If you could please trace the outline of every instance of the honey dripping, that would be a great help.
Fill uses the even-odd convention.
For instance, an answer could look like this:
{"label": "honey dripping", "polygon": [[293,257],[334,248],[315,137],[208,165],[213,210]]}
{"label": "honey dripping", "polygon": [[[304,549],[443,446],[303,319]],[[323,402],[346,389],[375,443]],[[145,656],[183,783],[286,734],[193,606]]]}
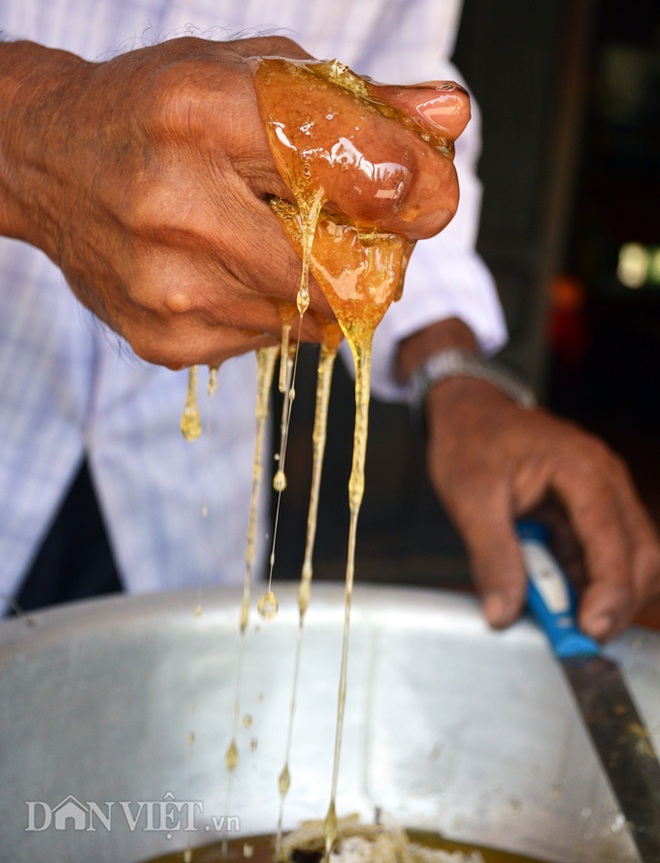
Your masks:
{"label": "honey dripping", "polygon": [[[330,804],[324,824],[325,858],[329,858],[337,833],[336,800],[346,695],[348,650],[351,606],[354,578],[358,518],[364,491],[370,388],[371,343],[374,330],[398,289],[409,250],[405,241],[388,235],[372,235],[366,240],[355,230],[352,238],[345,227],[340,227],[340,233],[333,231],[338,243],[345,246],[348,239],[350,251],[359,250],[362,259],[356,271],[356,280],[346,293],[339,282],[327,283],[311,262],[313,271],[334,311],[351,349],[355,364],[355,423],[352,461],[348,492],[350,517],[345,582],[345,609],[337,709],[337,719]],[[360,310],[356,315],[355,300],[350,294],[353,290],[358,294]],[[350,253],[345,255],[344,260],[350,260]],[[379,266],[374,266],[374,259],[379,260]]]}
{"label": "honey dripping", "polygon": [[319,355],[315,409],[312,439],[313,446],[311,486],[307,520],[305,551],[298,594],[298,602],[301,625],[311,597],[311,582],[313,574],[313,556],[317,527],[321,479],[327,434],[328,412],[332,377],[335,361],[342,338],[341,328],[332,322],[326,321],[323,328],[324,332]]}
{"label": "honey dripping", "polygon": [[[258,515],[263,479],[267,424],[269,413],[269,398],[274,377],[275,365],[280,349],[276,346],[260,348],[257,352],[257,393],[255,411],[256,428],[252,472],[251,496],[248,523],[245,558],[245,568],[243,590],[239,616],[239,640],[232,722],[232,737],[225,756],[225,763],[227,771],[227,819],[231,812],[233,784],[233,776],[239,760],[239,755],[236,741],[239,723],[246,636],[249,619],[250,601],[256,551],[256,538]],[[223,846],[226,855],[228,836],[224,835]]]}
{"label": "honey dripping", "polygon": [[195,441],[200,435],[202,430],[200,416],[198,400],[198,366],[194,365],[188,369],[188,381],[186,398],[180,426],[184,438],[189,441]]}
{"label": "honey dripping", "polygon": [[[219,366],[209,366],[206,391],[207,397],[206,435],[209,442],[206,447],[209,447],[211,438],[211,401],[218,389],[218,374]],[[208,502],[209,496],[206,491],[201,508],[201,514],[203,518],[207,518],[209,514],[209,509]],[[210,450],[207,457],[211,456]],[[210,477],[210,472],[205,476]]]}
{"label": "honey dripping", "polygon": [[233,738],[227,750],[225,758],[226,766],[228,772],[233,773],[238,765],[239,759],[238,751],[236,743]]}
{"label": "honey dripping", "polygon": [[283,398],[280,425],[280,446],[276,455],[277,469],[273,479],[273,488],[277,495],[270,557],[267,589],[258,599],[257,610],[264,619],[271,620],[276,616],[279,609],[279,603],[276,595],[272,589],[272,582],[275,564],[281,502],[281,496],[287,485],[285,466],[292,406],[295,398],[295,380],[302,322],[303,316],[309,305],[309,294],[308,277],[309,267],[308,254],[303,254],[303,272],[297,297],[297,308],[298,326],[295,344],[291,344],[292,323],[296,317],[296,310],[286,303],[281,302],[277,304],[282,323],[282,329],[280,353],[280,370],[278,387]]}
{"label": "honey dripping", "polygon": [[287,483],[285,470],[286,450],[291,407],[295,394],[293,390],[293,384],[295,357],[295,346],[291,344],[291,334],[292,322],[295,316],[295,309],[287,304],[277,304],[282,320],[282,330],[280,352],[280,363],[278,385],[279,391],[282,395],[282,407],[280,421],[280,441],[278,450],[275,457],[277,462],[277,469],[273,479],[273,489],[279,494],[285,490]]}
{"label": "honey dripping", "polygon": [[275,552],[278,530],[281,496],[286,487],[285,461],[291,406],[295,394],[293,386],[296,347],[291,344],[291,335],[292,325],[297,312],[290,304],[281,302],[277,306],[282,321],[281,342],[279,351],[280,361],[278,383],[278,388],[282,396],[282,406],[280,422],[280,443],[275,458],[278,467],[271,483],[278,496],[277,500],[269,565],[268,587],[266,591],[258,597],[257,610],[264,619],[271,619],[275,617],[279,608],[278,600],[272,589],[272,579],[275,561]]}
{"label": "honey dripping", "polygon": [[208,372],[207,389],[207,394],[209,398],[213,397],[217,391],[218,387],[218,374],[219,366],[209,366]]}
{"label": "honey dripping", "polygon": [[[194,731],[189,731],[187,737],[189,758],[188,759],[188,786],[190,790],[192,782],[192,772],[193,752],[196,740],[196,735]],[[192,848],[189,844],[184,851],[183,856],[184,863],[192,863],[193,857],[193,852]],[[191,713],[194,713],[194,702],[191,708]]]}
{"label": "honey dripping", "polygon": [[[254,58],[248,62],[252,65],[259,108],[277,168],[295,197],[297,217],[300,221],[299,250],[302,260],[301,277],[296,303],[299,314],[298,344],[302,319],[309,306],[309,274],[319,218],[333,191],[359,198],[365,193],[366,209],[362,214],[369,226],[370,242],[380,245],[386,235],[373,230],[379,209],[389,215],[395,208],[407,231],[426,206],[431,188],[423,188],[423,203],[401,204],[398,198],[409,198],[410,166],[391,161],[375,162],[367,159],[353,140],[338,133],[331,124],[336,112],[333,102],[341,103],[342,110],[355,116],[355,133],[361,132],[360,123],[376,115],[389,121],[395,119],[442,153],[442,158],[453,153],[451,141],[435,127],[432,135],[424,124],[376,98],[368,83],[336,61],[326,63],[285,60],[281,58]],[[273,482],[278,496],[268,587],[271,594],[280,496],[286,486],[284,460],[291,406],[295,393],[294,385],[290,382],[286,350],[290,331],[290,319],[283,320],[280,386],[284,393],[282,429],[278,468]],[[413,243],[390,233],[389,239],[403,247],[402,268],[410,253]],[[420,116],[424,117],[438,109],[435,99],[428,100],[428,88],[423,88],[424,100]],[[377,322],[369,313],[363,324],[372,333]],[[429,149],[421,143],[420,164],[429,161]],[[377,294],[377,284],[367,279],[364,286]],[[355,180],[367,176],[367,187],[355,186]],[[364,298],[358,298],[358,316],[365,311]],[[427,184],[434,175],[426,165],[424,174]],[[328,221],[339,234],[346,226]],[[264,597],[263,606],[272,610],[273,604]],[[296,348],[291,381],[295,381]],[[369,299],[379,305],[382,298],[373,296]],[[334,313],[339,318],[338,312],[328,295]],[[431,207],[438,209],[438,201],[434,200]],[[403,283],[398,279],[397,293]],[[385,307],[378,312],[379,321]],[[399,90],[395,99],[402,100]]]}
{"label": "honey dripping", "polygon": [[[358,517],[364,490],[364,475],[368,432],[371,344],[373,332],[400,288],[412,244],[398,235],[363,232],[350,226],[337,224],[327,214],[322,214],[316,229],[309,267],[328,300],[351,349],[355,364],[355,398],[356,412],[352,463],[349,481],[349,506],[350,516],[345,585],[345,609],[337,711],[337,723],[330,807],[326,819],[326,856],[329,854],[336,837],[337,820],[335,802],[338,777],[346,693],[347,667],[351,601],[353,588]],[[270,206],[279,217],[294,246],[300,250],[303,222],[294,205],[281,201],[273,201]]]}
{"label": "honey dripping", "polygon": [[[358,516],[363,496],[369,408],[371,348],[374,331],[393,299],[400,297],[405,269],[417,235],[412,226],[429,204],[440,214],[432,234],[444,226],[454,212],[456,187],[454,169],[436,158],[450,162],[454,147],[448,136],[439,133],[435,119],[443,106],[433,100],[416,105],[422,122],[395,106],[382,104],[373,86],[337,62],[289,61],[279,57],[251,60],[259,106],[276,166],[293,194],[295,205],[276,198],[269,203],[303,259],[299,309],[309,271],[315,276],[351,348],[355,364],[355,430],[349,492],[350,519],[346,569],[345,608],[331,795],[323,830],[326,862],[337,837],[336,795],[346,694],[347,664]],[[398,121],[438,152],[432,153],[420,141],[416,151],[427,165],[412,182],[419,181],[426,194],[413,196],[404,208],[404,188],[411,189],[408,165],[368,160],[360,151],[361,143],[372,144],[375,138],[360,140],[361,124],[369,115]],[[354,117],[356,137],[335,132],[330,125],[340,104],[344,130],[347,118]],[[378,230],[382,216],[403,226],[401,234]],[[356,218],[335,214],[340,198],[348,199]],[[279,781],[282,799],[290,783],[287,759]],[[301,609],[307,607],[309,582],[302,578],[300,596]],[[400,91],[389,99],[409,108],[410,100]],[[447,189],[440,191],[434,170],[428,170],[429,161],[437,168]]]}
{"label": "honey dripping", "polygon": [[[195,365],[188,368],[188,378],[186,398],[180,425],[181,431],[185,439],[189,441],[194,441],[200,436],[202,429],[198,397],[198,387],[199,367]],[[218,366],[210,366],[208,371],[207,394],[209,399],[216,393],[218,386]]]}
{"label": "honey dripping", "polygon": [[289,765],[292,743],[305,613],[311,600],[311,585],[313,574],[313,555],[316,533],[320,487],[327,432],[328,409],[333,368],[342,335],[341,329],[335,324],[327,320],[324,325],[324,337],[321,345],[318,364],[315,412],[313,430],[313,454],[311,487],[308,511],[305,551],[298,593],[299,622],[289,714],[284,765],[278,781],[280,797],[280,806],[276,836],[275,859],[281,858],[285,799],[291,783]]}

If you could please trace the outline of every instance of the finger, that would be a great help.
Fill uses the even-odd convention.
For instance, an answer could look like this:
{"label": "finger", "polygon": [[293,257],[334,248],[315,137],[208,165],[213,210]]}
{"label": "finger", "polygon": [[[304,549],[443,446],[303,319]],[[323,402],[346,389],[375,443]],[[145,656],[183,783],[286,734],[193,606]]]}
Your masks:
{"label": "finger", "polygon": [[[197,167],[223,167],[226,160],[260,195],[272,194],[290,197],[290,192],[275,167],[265,127],[259,112],[251,67],[245,59],[258,50],[276,49],[279,44],[296,46],[287,39],[243,40],[227,43],[216,43],[199,39],[184,38],[167,42],[159,51],[166,54],[152,76],[153,97],[147,107],[137,99],[132,111],[142,111],[140,116],[148,142],[158,157],[156,164],[160,170],[160,160],[171,149],[176,160],[203,155],[205,164]],[[119,60],[99,65],[97,91],[109,85],[102,79],[108,75],[111,84],[121,70],[114,68]],[[297,52],[292,48],[289,53],[307,55],[298,48]],[[154,161],[150,152],[147,167]]]}
{"label": "finger", "polygon": [[279,338],[271,334],[247,329],[235,329],[220,325],[209,327],[201,326],[192,318],[184,321],[178,320],[176,326],[154,323],[144,328],[135,336],[132,332],[120,334],[128,341],[136,355],[145,361],[175,370],[196,365],[217,366],[229,358],[267,346],[279,343]]}
{"label": "finger", "polygon": [[[126,245],[124,265],[131,297],[138,306],[158,313],[194,311],[208,316],[209,321],[233,327],[273,332],[281,330],[281,321],[276,312],[276,301],[286,301],[295,306],[301,279],[302,263],[279,221],[265,202],[256,198],[237,175],[232,173],[224,178],[223,196],[216,198],[212,191],[199,199],[191,215],[174,200],[167,199],[161,203],[154,193],[152,203],[142,202],[140,241]],[[311,310],[330,319],[334,318],[328,303],[314,279],[310,277]],[[183,199],[194,184],[188,173],[183,171],[174,176]],[[315,338],[306,321],[303,338]],[[113,310],[114,320],[118,318],[118,310]]]}
{"label": "finger", "polygon": [[650,603],[660,599],[660,541],[656,531],[652,529],[653,535],[639,543],[635,559],[635,582],[638,592],[638,601],[636,611],[640,610]]}
{"label": "finger", "polygon": [[[118,322],[116,329],[131,345],[137,354],[149,362],[175,367],[217,361],[280,340],[283,326],[282,309],[284,305],[281,299],[263,294],[247,285],[219,262],[204,255],[193,255],[186,250],[158,248],[133,269],[130,300],[116,309],[112,319]],[[305,315],[301,321],[294,304],[288,304],[295,312],[292,322],[294,339],[300,335],[301,341],[321,341],[324,329],[317,316]]]}
{"label": "finger", "polygon": [[408,116],[418,121],[433,133],[444,133],[453,141],[462,133],[470,118],[470,99],[464,88],[452,81],[422,83],[401,87],[368,81],[366,87],[375,97],[401,110]]}
{"label": "finger", "polygon": [[[563,506],[551,496],[529,514],[532,519],[545,523],[549,529],[552,549],[571,582],[577,587],[581,597],[579,611],[580,627],[594,637],[598,631],[597,624],[589,620],[590,613],[598,616],[598,592],[593,590],[588,579],[583,549],[574,531]],[[628,521],[627,515],[631,514],[633,523],[625,528],[626,542],[630,549],[630,560],[631,586],[634,602],[634,608],[638,609],[652,597],[659,570],[657,550],[652,541],[647,543],[648,537],[636,536],[638,527],[632,505],[621,514],[622,521]],[[629,617],[623,614],[610,630],[603,630],[598,636],[599,640],[610,638],[625,627]],[[650,525],[640,504],[637,514]]]}
{"label": "finger", "polygon": [[[261,295],[276,297],[295,305],[301,282],[302,268],[301,258],[276,217],[264,202],[249,195],[236,204],[233,211],[240,212],[241,225],[232,238],[231,250],[228,249],[223,263],[218,261],[216,266],[225,270],[231,266],[231,275],[239,282]],[[314,278],[309,275],[310,310],[331,320],[335,316],[323,292]]]}
{"label": "finger", "polygon": [[[617,489],[622,517],[627,532],[630,551],[632,576],[633,606],[630,615],[635,615],[647,604],[660,596],[660,542],[658,534],[640,500],[625,467]],[[616,635],[630,620],[622,619],[615,625],[610,635]]]}
{"label": "finger", "polygon": [[[411,239],[430,236],[442,229],[454,214],[458,200],[458,188],[452,161],[447,151],[429,146],[416,131],[388,115],[379,103],[357,96],[329,75],[327,80],[313,73],[310,66],[297,67],[297,74],[291,74],[291,63],[271,58],[254,65],[255,87],[261,114],[269,131],[273,156],[279,171],[293,189],[310,196],[320,187],[328,203],[355,223],[401,234]],[[303,170],[301,153],[306,153]]]}
{"label": "finger", "polygon": [[568,512],[573,529],[582,546],[588,575],[588,585],[581,598],[580,623],[585,632],[599,640],[605,639],[628,623],[635,606],[633,560],[626,522],[620,499],[620,473],[623,469],[618,460],[600,442],[589,440],[589,457],[578,461],[578,468],[574,461],[569,476],[567,471],[559,472],[556,479],[557,490]]}
{"label": "finger", "polygon": [[584,588],[587,581],[583,550],[574,532],[565,509],[555,495],[550,494],[537,506],[524,516],[534,521],[541,522],[547,526],[552,550],[568,575],[571,582],[581,592]]}
{"label": "finger", "polygon": [[501,493],[485,499],[481,497],[466,508],[457,520],[457,525],[466,543],[474,578],[482,598],[485,617],[490,625],[496,628],[503,628],[513,623],[523,608],[526,592],[526,575],[520,546],[515,534],[507,497]]}

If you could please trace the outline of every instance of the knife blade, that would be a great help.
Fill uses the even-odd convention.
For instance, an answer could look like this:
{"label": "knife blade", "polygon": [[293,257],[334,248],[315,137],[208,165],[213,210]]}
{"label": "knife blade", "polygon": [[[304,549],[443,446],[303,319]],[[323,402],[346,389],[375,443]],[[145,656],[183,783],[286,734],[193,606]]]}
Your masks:
{"label": "knife blade", "polygon": [[621,671],[615,662],[603,655],[600,645],[580,630],[577,623],[577,601],[569,580],[548,548],[548,532],[544,525],[536,522],[519,522],[518,532],[528,577],[527,606],[547,636],[555,655],[560,662],[596,751],[643,863],[660,863],[660,767],[650,734],[631,696]]}

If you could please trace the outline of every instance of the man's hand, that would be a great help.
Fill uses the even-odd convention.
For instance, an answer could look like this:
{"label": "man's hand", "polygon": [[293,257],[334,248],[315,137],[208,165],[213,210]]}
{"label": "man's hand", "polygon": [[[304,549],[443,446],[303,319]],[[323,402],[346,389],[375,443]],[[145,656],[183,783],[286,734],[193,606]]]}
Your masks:
{"label": "man's hand", "polygon": [[[217,44],[198,39],[181,39],[125,54],[102,64],[88,63],[75,56],[29,43],[3,43],[1,65],[12,69],[11,89],[0,94],[12,103],[0,124],[0,231],[41,247],[60,268],[80,301],[121,334],[144,359],[176,367],[201,362],[216,363],[228,356],[270,343],[282,327],[275,300],[294,300],[301,264],[266,204],[266,195],[290,196],[275,168],[258,112],[250,70],[243,56],[264,52],[308,56],[291,41],[271,38]],[[320,331],[311,314],[304,324],[304,337],[316,340]],[[328,311],[319,295],[315,310]]]}
{"label": "man's hand", "polygon": [[[622,630],[645,604],[660,596],[660,544],[657,533],[639,499],[624,463],[597,438],[541,409],[524,410],[488,383],[467,377],[457,377],[437,384],[427,398],[428,465],[431,482],[465,541],[488,621],[497,628],[511,624],[522,611],[526,589],[526,577],[514,526],[515,519],[532,514],[549,522],[555,538],[557,555],[581,590],[580,623],[587,633],[602,641]],[[460,346],[469,348],[471,341],[462,325],[454,321],[453,345],[458,333]]]}
{"label": "man's hand", "polygon": [[580,606],[580,622],[585,631],[597,639],[607,639],[624,628],[643,604],[660,595],[660,547],[658,537],[635,492],[625,465],[601,441],[544,411],[521,409],[490,385],[477,380],[458,378],[440,384],[429,397],[427,411],[429,426],[428,460],[432,482],[466,541],[476,579],[483,595],[486,616],[491,624],[504,627],[514,621],[523,607],[526,583],[519,547],[512,527],[515,519],[546,507],[560,544],[557,552],[571,574],[584,585]]}
{"label": "man's hand", "polygon": [[[26,42],[0,44],[0,234],[20,238],[42,249],[60,267],[78,299],[121,334],[144,359],[174,367],[201,363],[216,364],[228,356],[276,342],[283,326],[277,304],[295,302],[302,264],[267,204],[269,196],[293,199],[273,160],[259,108],[249,57],[271,55],[302,59],[310,57],[291,40],[274,37],[219,43],[185,37],[131,52],[104,63],[88,63],[73,55]],[[407,200],[406,223],[416,237],[439,231],[457,207],[457,190],[450,161],[420,139],[410,144],[411,133],[401,124],[381,116],[369,116],[358,129],[354,113],[338,111],[332,127],[345,147],[358,135],[362,154],[376,153],[371,186],[388,171],[377,171],[378,163],[409,166],[401,196]],[[460,87],[429,94],[421,87],[418,95],[430,113],[418,122],[445,128],[451,141],[469,117],[469,101]],[[311,307],[302,324],[303,340],[322,340],[321,318],[332,316],[320,289],[311,285]],[[438,207],[425,182],[434,159],[444,160],[449,185],[437,191]],[[356,203],[352,182],[337,183],[336,207],[350,218]],[[383,98],[406,107],[415,94],[383,87]],[[396,216],[398,187],[383,198]],[[365,175],[366,155],[347,171]],[[389,226],[386,211],[379,228],[396,230],[396,220]]]}

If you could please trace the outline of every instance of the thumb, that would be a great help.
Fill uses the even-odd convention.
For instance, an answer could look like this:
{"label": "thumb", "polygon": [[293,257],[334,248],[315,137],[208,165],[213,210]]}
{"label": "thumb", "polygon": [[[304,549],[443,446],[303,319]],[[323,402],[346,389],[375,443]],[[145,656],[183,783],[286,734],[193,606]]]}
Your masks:
{"label": "thumb", "polygon": [[491,515],[485,517],[473,518],[470,526],[463,533],[472,567],[473,575],[481,596],[486,620],[494,628],[504,628],[512,624],[522,612],[526,593],[526,574],[521,550],[510,518]]}

